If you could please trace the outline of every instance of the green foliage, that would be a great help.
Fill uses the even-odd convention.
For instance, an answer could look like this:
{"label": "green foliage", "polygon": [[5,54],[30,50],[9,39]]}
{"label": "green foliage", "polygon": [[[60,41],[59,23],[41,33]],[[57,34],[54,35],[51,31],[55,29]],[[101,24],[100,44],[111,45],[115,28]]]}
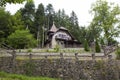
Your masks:
{"label": "green foliage", "polygon": [[19,10],[15,13],[16,14],[12,16],[12,22],[13,30],[11,31],[15,32],[15,30],[20,30],[25,29],[25,25],[23,20],[22,19],[22,15],[20,10]]}
{"label": "green foliage", "polygon": [[85,38],[84,43],[84,49],[85,51],[89,51],[89,46],[87,40]]}
{"label": "green foliage", "polygon": [[26,51],[28,52],[32,52],[32,48],[30,48]]}
{"label": "green foliage", "polygon": [[35,19],[34,24],[35,28],[34,26],[34,32],[35,36],[38,40],[38,47],[41,46],[39,47],[43,47],[43,42],[44,44],[43,40],[44,36],[43,37],[44,31],[45,25],[44,27],[45,19],[45,11],[44,13],[45,9],[44,11],[44,5],[43,4],[39,4],[37,9],[35,13]]}
{"label": "green foliage", "polygon": [[104,39],[102,38],[100,38],[100,43],[101,45],[105,45]]}
{"label": "green foliage", "polygon": [[11,17],[10,13],[5,11],[5,9],[0,7],[0,43],[3,42],[5,42],[5,40],[8,36],[9,34],[10,36],[10,32],[11,33],[13,28],[12,27],[12,23],[11,25],[12,21],[11,23]]}
{"label": "green foliage", "polygon": [[52,26],[54,18],[54,14],[55,12],[53,7],[52,4],[48,4],[46,7],[45,12],[46,10],[46,19],[47,25],[47,29],[50,29],[51,25]]}
{"label": "green foliage", "polygon": [[17,4],[15,3],[22,3],[24,1],[29,1],[27,0],[0,0],[0,6],[4,6],[8,3],[12,4],[11,3]]}
{"label": "green foliage", "polygon": [[34,30],[35,26],[33,25],[34,21],[35,10],[35,6],[33,0],[30,0],[32,1],[28,1],[25,5],[24,8],[20,9],[22,17],[23,22],[24,20],[24,24],[27,30],[28,28],[32,34],[34,34]]}
{"label": "green foliage", "polygon": [[32,62],[28,62],[24,64],[24,70],[26,75],[31,76],[33,75],[35,68],[35,64]]}
{"label": "green foliage", "polygon": [[58,45],[56,45],[54,49],[55,52],[59,52],[60,50],[60,46]]}
{"label": "green foliage", "polygon": [[116,55],[118,56],[115,58],[120,60],[120,49],[119,47],[116,51]]}
{"label": "green foliage", "polygon": [[9,36],[8,37],[8,41],[9,45],[10,45],[15,48],[22,48],[20,49],[25,48],[35,47],[36,45],[36,40],[34,38],[32,34],[30,34],[28,30],[17,30]]}
{"label": "green foliage", "polygon": [[98,40],[96,40],[95,45],[95,50],[97,53],[101,52],[100,46],[98,42]]}
{"label": "green foliage", "polygon": [[114,3],[109,3],[105,0],[97,0],[96,3],[93,4],[91,10],[91,12],[94,16],[92,23],[94,24],[93,26],[97,28],[95,29],[99,29],[103,30],[99,33],[104,33],[104,39],[106,39],[106,43],[108,46],[111,42],[110,38],[111,39],[115,37],[119,37],[118,36],[120,32],[119,26],[120,24],[119,25],[120,19],[119,21],[120,16],[119,18],[120,12],[120,7],[117,5],[112,4]]}
{"label": "green foliage", "polygon": [[111,45],[118,44],[118,43],[115,39],[111,38],[109,38],[108,41],[109,42],[108,45]]}
{"label": "green foliage", "polygon": [[0,80],[57,80],[59,79],[55,79],[46,77],[30,77],[22,75],[14,74],[9,74],[4,72],[0,72]]}

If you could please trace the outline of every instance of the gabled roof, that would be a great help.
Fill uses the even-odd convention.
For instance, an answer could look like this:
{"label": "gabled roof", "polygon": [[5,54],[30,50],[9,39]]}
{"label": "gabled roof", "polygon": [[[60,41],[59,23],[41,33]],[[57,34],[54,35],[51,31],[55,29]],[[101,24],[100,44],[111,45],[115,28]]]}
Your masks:
{"label": "gabled roof", "polygon": [[69,30],[63,27],[61,27],[55,32],[64,31],[70,35],[72,39],[72,40],[76,40],[75,39],[71,33],[70,34]]}
{"label": "gabled roof", "polygon": [[53,21],[53,24],[50,30],[48,31],[52,32],[56,32],[58,30],[55,25]]}
{"label": "gabled roof", "polygon": [[65,28],[65,27],[61,27],[58,29],[67,30],[69,30]]}

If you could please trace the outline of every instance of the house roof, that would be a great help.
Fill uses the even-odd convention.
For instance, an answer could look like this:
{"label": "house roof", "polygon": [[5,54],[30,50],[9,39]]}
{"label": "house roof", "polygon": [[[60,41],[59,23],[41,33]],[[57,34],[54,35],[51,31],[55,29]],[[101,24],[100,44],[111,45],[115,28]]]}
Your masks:
{"label": "house roof", "polygon": [[56,32],[58,30],[55,25],[53,21],[53,24],[50,30],[48,31],[52,32]]}
{"label": "house roof", "polygon": [[65,28],[65,27],[61,27],[58,29],[67,30],[69,30]]}
{"label": "house roof", "polygon": [[63,27],[62,29],[60,28],[55,32],[64,31],[67,33],[71,36],[72,40],[76,40],[75,39],[71,33],[70,34],[69,30],[67,30],[67,29]]}

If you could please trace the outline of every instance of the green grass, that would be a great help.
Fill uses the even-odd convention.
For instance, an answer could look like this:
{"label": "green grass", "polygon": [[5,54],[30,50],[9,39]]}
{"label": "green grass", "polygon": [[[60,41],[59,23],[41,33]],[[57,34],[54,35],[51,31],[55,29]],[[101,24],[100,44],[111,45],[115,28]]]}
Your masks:
{"label": "green grass", "polygon": [[60,79],[56,79],[45,77],[29,77],[24,75],[12,74],[7,73],[3,72],[0,72],[0,80],[58,80]]}
{"label": "green grass", "polygon": [[[44,53],[48,52],[49,53],[61,53],[59,52],[66,53],[77,53],[75,52],[80,53],[87,53],[85,50],[84,52],[84,48],[64,48],[66,49],[61,49],[57,52],[53,49],[31,49],[30,48],[31,52],[29,52],[29,49],[20,49],[19,51],[19,49],[15,51],[20,52],[18,51],[23,52],[27,53],[26,52],[30,53],[33,52],[33,53],[35,52]],[[89,53],[90,52],[88,52],[88,53]]]}

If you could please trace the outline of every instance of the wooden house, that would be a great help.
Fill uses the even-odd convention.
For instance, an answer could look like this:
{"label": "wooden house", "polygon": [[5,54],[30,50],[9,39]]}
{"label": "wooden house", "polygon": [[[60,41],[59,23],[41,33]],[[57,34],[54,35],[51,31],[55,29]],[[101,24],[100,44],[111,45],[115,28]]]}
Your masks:
{"label": "wooden house", "polygon": [[51,28],[47,33],[47,40],[45,42],[45,47],[50,48],[55,48],[57,44],[60,48],[77,48],[81,46],[81,43],[75,39],[71,33],[70,34],[69,30],[63,27],[57,28],[53,22],[53,24]]}

